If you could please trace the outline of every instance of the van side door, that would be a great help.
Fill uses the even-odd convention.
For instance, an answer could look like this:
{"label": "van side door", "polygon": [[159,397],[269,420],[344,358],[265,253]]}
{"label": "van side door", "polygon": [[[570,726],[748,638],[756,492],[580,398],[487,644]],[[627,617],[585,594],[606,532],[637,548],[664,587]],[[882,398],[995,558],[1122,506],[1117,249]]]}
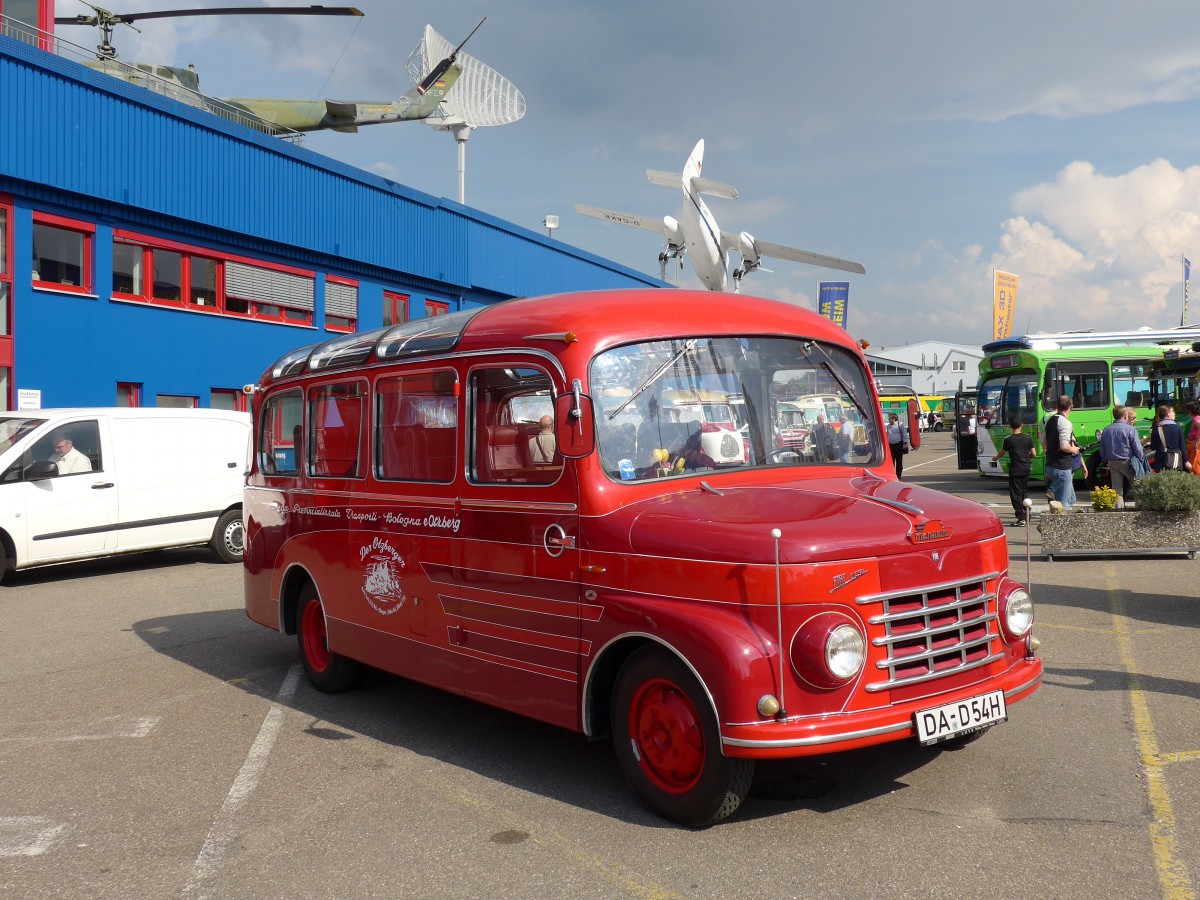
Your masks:
{"label": "van side door", "polygon": [[[84,417],[79,419],[58,422],[40,433],[15,465],[20,466],[19,483],[12,485],[22,494],[26,514],[25,549],[17,548],[17,565],[102,555],[116,549],[119,496],[108,421],[102,417]],[[56,464],[61,470],[57,476],[41,478],[34,463],[62,456],[65,450],[67,455]]]}
{"label": "van side door", "polygon": [[458,591],[451,617],[451,645],[461,656],[466,694],[529,716],[571,728],[577,727],[576,697],[580,665],[578,494],[575,464],[558,454],[554,440],[554,397],[566,389],[559,369],[534,356],[523,358],[515,355],[470,366],[467,371],[467,478],[463,489]]}

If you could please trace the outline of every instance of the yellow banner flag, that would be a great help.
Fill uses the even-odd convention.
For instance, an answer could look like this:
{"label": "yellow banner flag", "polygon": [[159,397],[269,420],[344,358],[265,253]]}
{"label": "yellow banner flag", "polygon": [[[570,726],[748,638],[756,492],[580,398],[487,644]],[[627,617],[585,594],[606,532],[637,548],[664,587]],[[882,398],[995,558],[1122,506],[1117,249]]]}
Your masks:
{"label": "yellow banner flag", "polygon": [[998,340],[1010,337],[1012,330],[1014,311],[1019,279],[1017,275],[993,269],[993,319],[994,323],[993,340]]}

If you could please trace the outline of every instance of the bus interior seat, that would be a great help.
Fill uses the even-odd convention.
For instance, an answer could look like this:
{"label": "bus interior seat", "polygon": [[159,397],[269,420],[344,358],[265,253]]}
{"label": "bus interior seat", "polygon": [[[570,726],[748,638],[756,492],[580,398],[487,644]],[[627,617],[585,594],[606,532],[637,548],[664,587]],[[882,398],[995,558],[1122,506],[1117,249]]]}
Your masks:
{"label": "bus interior seat", "polygon": [[513,425],[490,426],[486,431],[487,443],[485,450],[486,468],[485,480],[510,480],[514,471],[522,468],[519,444],[521,437],[520,429]]}
{"label": "bus interior seat", "polygon": [[1149,404],[1148,391],[1130,391],[1127,395],[1125,405],[1140,408],[1146,408]]}

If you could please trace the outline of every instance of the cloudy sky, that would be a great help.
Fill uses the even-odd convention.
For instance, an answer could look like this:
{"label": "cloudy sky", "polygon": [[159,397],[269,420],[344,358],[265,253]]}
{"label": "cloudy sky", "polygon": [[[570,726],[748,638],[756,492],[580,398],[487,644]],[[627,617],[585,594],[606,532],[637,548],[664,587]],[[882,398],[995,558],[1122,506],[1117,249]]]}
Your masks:
{"label": "cloudy sky", "polygon": [[[1011,2],[1004,4],[872,0],[718,3],[713,0],[510,0],[420,4],[395,0],[358,0],[365,18],[243,17],[150,20],[114,35],[122,59],[197,66],[205,92],[215,96],[377,100],[398,97],[411,86],[404,65],[428,23],[456,43],[485,15],[488,19],[465,50],[511,80],[526,97],[528,112],[518,123],[475,131],[467,145],[466,202],[539,233],[546,213],[561,216],[555,238],[655,275],[661,242],[651,233],[584,218],[572,210],[575,202],[650,215],[679,214],[680,196],[645,180],[646,168],[678,170],[698,138],[706,141],[704,176],[737,186],[742,199],[708,201],[723,229],[862,262],[868,274],[851,277],[848,329],[874,349],[928,339],[977,345],[991,338],[991,281],[993,267],[1020,275],[1015,332],[1178,326],[1183,304],[1182,254],[1200,262],[1200,10],[1195,2]],[[306,147],[437,196],[457,198],[456,151],[452,137],[417,122],[308,136]],[[844,280],[843,274],[776,260],[744,282],[745,291],[813,306],[817,280]],[[116,12],[230,5],[228,0],[136,0],[128,7]],[[60,36],[88,47],[96,42],[88,28],[59,27]],[[88,12],[79,0],[56,0],[58,16]],[[689,266],[679,284],[699,286]]]}

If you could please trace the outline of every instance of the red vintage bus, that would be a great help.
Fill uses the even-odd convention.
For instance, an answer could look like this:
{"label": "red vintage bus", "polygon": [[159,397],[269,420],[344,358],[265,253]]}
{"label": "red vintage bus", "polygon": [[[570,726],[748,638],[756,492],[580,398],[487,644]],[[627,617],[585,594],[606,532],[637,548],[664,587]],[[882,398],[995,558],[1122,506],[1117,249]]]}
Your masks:
{"label": "red vintage bus", "polygon": [[[314,687],[330,693],[350,688],[362,663],[595,737],[610,735],[621,767],[643,802],[666,819],[699,828],[736,810],[749,789],[756,759],[811,755],[899,740],[965,743],[1006,718],[1008,705],[1035,692],[1042,674],[1028,591],[1009,577],[1007,544],[998,517],[980,505],[896,480],[882,435],[879,405],[863,354],[842,329],[796,306],[742,295],[681,291],[609,291],[516,300],[331,340],[284,356],[252,387],[256,456],[246,489],[245,604],[252,620],[297,637],[302,664]],[[864,426],[845,462],[779,442],[780,396],[832,395],[856,409]],[[740,427],[713,427],[663,402],[690,390],[741,405]]]}

